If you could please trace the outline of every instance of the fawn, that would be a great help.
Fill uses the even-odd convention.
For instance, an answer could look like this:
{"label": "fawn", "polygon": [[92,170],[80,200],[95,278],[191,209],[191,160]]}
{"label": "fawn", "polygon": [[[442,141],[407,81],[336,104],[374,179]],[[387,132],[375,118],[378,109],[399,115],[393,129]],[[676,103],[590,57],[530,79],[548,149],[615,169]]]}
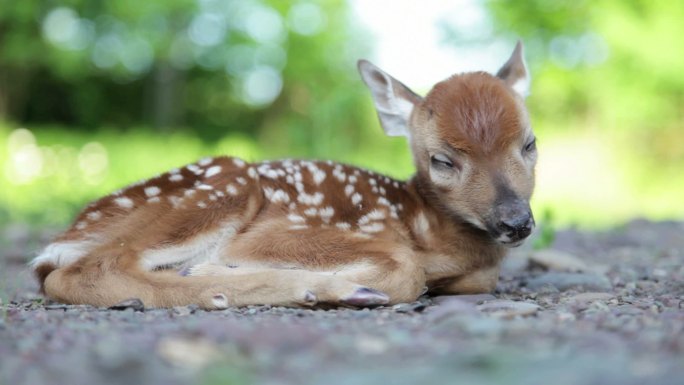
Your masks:
{"label": "fawn", "polygon": [[498,279],[499,267],[508,247],[519,246],[535,226],[529,203],[534,185],[534,169],[537,157],[535,140],[523,101],[529,82],[520,41],[511,56],[495,76],[482,72],[457,74],[435,85],[424,98],[367,61],[359,60],[358,69],[373,98],[385,134],[408,137],[417,172],[409,181],[400,181],[352,166],[325,161],[286,160],[251,163],[232,157],[207,158],[123,189],[89,204],[78,216],[72,226],[33,260],[32,267],[46,296],[60,302],[109,306],[130,298],[139,298],[148,307],[168,307],[193,304],[209,309],[258,304],[293,306],[375,306],[416,300],[422,293],[476,293],[493,291]]}

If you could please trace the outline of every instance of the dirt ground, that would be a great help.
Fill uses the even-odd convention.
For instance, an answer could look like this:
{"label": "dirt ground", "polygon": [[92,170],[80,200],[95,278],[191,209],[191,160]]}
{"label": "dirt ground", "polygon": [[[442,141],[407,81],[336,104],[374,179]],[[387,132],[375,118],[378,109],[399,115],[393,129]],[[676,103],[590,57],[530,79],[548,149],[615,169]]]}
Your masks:
{"label": "dirt ground", "polygon": [[559,231],[549,249],[532,251],[529,245],[516,250],[507,258],[497,290],[491,295],[421,298],[418,302],[376,309],[300,310],[262,306],[207,312],[191,307],[138,311],[133,308],[112,310],[81,306],[67,306],[42,301],[24,264],[49,238],[49,232],[35,232],[18,225],[1,228],[0,289],[0,385],[78,384],[328,384],[332,385],[399,384],[651,384],[684,384],[684,223],[635,221],[608,232]]}

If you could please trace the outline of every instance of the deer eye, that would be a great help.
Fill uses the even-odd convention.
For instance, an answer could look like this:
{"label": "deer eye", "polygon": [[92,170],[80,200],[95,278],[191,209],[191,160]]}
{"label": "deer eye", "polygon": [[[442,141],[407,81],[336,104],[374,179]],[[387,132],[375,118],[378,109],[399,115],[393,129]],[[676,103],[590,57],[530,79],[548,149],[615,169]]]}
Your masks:
{"label": "deer eye", "polygon": [[529,153],[536,150],[536,138],[533,138],[530,142],[525,145],[524,150],[525,153]]}
{"label": "deer eye", "polygon": [[432,156],[431,157],[431,163],[433,167],[439,167],[451,169],[455,166],[454,165],[453,161],[446,156],[442,154],[437,154]]}

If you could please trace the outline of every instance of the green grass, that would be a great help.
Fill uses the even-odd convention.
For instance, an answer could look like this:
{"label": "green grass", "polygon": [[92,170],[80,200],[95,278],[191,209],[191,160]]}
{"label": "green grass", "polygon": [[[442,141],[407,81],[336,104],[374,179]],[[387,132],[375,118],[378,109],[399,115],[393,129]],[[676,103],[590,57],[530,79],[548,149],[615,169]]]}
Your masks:
{"label": "green grass", "polygon": [[[62,127],[30,127],[29,131],[7,124],[0,125],[0,221],[42,225],[65,226],[86,202],[128,184],[210,155],[235,155],[251,161],[276,157],[268,147],[244,136],[229,134],[217,142],[204,142],[188,131],[163,135],[144,128],[123,131],[105,128],[97,132],[77,131]],[[567,129],[555,132],[541,130],[538,134],[540,153],[536,191],[532,207],[548,229],[571,225],[593,228],[614,226],[634,217],[657,219],[684,219],[684,205],[680,204],[684,191],[684,180],[679,173],[680,168],[676,163],[646,162],[633,156],[629,138],[614,140],[593,132]],[[327,158],[363,166],[401,178],[409,177],[413,171],[410,154],[403,139],[384,137],[377,127],[366,135],[370,138],[354,151],[332,149]],[[291,153],[307,156],[305,150],[294,147]]]}

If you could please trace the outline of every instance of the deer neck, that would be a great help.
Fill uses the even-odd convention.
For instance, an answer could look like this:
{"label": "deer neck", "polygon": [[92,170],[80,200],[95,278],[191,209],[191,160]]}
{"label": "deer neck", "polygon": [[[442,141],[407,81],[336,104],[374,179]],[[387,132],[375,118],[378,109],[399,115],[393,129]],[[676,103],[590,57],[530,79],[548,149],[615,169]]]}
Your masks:
{"label": "deer neck", "polygon": [[[452,271],[443,271],[439,274],[460,274],[470,270],[498,265],[506,253],[506,248],[498,244],[483,230],[477,228],[446,209],[440,202],[436,194],[430,187],[429,183],[416,174],[407,183],[407,189],[416,203],[416,209],[414,215],[405,219],[406,223],[418,245],[419,249],[425,253],[425,260],[426,266],[439,260],[441,264],[453,265]],[[421,212],[428,224],[422,223]]]}

